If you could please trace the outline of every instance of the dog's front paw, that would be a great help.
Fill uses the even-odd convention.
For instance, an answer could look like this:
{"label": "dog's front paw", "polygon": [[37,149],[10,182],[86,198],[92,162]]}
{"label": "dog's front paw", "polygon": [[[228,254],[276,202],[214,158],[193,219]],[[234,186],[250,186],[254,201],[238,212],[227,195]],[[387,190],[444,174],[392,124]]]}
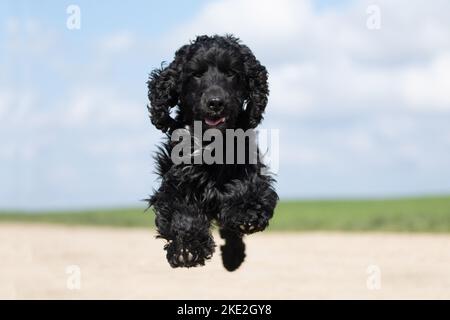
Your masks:
{"label": "dog's front paw", "polygon": [[176,267],[194,267],[201,263],[201,262],[197,254],[193,253],[187,248],[183,248],[179,250],[171,250],[169,249],[167,253],[167,258],[170,265],[175,268]]}
{"label": "dog's front paw", "polygon": [[205,243],[203,244],[196,240],[188,242],[184,241],[185,242],[174,240],[176,241],[170,241],[165,247],[167,254],[166,256],[169,263],[173,268],[182,267],[187,267],[187,268],[199,266],[203,266],[205,263],[205,261],[211,258],[214,251],[214,245],[210,243]]}
{"label": "dog's front paw", "polygon": [[233,229],[238,231],[244,234],[251,234],[257,232],[262,231],[268,226],[269,222],[269,217],[256,211],[252,212],[248,209],[246,217],[241,217],[247,219],[243,220],[239,219],[228,225]]}
{"label": "dog's front paw", "polygon": [[273,209],[265,207],[255,202],[241,201],[243,200],[229,203],[221,210],[220,217],[220,223],[223,228],[244,234],[250,234],[264,230],[269,225],[269,221],[273,214]]}
{"label": "dog's front paw", "polygon": [[[269,219],[267,216],[263,215],[259,216],[255,215],[250,215],[248,220],[244,222],[240,221],[236,221],[235,223],[239,225],[239,231],[244,234],[251,234],[257,232],[262,231],[267,227],[269,223]],[[237,230],[236,226],[233,228]]]}
{"label": "dog's front paw", "polygon": [[272,216],[278,197],[270,184],[270,180],[264,180],[259,177],[255,177],[248,181],[234,181],[226,186],[226,192],[224,197],[223,204],[219,214],[219,222],[221,226],[226,229],[243,234],[249,234],[262,231],[267,227]]}

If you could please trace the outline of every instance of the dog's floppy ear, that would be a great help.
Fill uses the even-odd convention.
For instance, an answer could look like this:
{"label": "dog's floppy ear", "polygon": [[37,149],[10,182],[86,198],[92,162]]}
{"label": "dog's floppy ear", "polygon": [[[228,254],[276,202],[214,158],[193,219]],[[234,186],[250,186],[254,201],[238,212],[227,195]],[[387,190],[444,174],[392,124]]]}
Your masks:
{"label": "dog's floppy ear", "polygon": [[176,52],[174,60],[166,67],[162,67],[151,72],[147,83],[148,87],[148,96],[151,104],[148,107],[152,124],[158,129],[164,132],[177,127],[177,123],[170,115],[170,109],[178,104],[180,92],[180,79],[182,66],[185,59],[185,54],[189,45],[185,45]]}
{"label": "dog's floppy ear", "polygon": [[244,55],[245,59],[244,63],[248,88],[248,95],[247,104],[245,112],[246,116],[246,120],[248,128],[254,128],[262,121],[264,112],[268,101],[269,90],[268,85],[268,74],[266,69],[255,57],[249,48],[242,45],[241,50]]}

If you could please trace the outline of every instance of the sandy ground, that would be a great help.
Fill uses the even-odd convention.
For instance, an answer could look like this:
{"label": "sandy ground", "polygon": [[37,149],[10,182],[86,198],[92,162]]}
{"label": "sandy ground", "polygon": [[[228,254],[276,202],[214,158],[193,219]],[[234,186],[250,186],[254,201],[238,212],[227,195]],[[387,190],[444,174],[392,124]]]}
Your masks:
{"label": "sandy ground", "polygon": [[[233,273],[224,271],[219,253],[205,267],[190,269],[171,269],[166,262],[162,248],[163,242],[155,239],[153,230],[120,229],[34,225],[1,224],[0,229],[0,298],[49,299],[109,298],[126,299],[163,299],[167,298],[206,299],[311,299],[315,298],[334,299],[360,298],[364,299],[425,298],[450,299],[450,235],[367,234],[343,233],[264,233],[246,237],[248,258],[239,270]],[[80,283],[80,289],[72,288]]]}

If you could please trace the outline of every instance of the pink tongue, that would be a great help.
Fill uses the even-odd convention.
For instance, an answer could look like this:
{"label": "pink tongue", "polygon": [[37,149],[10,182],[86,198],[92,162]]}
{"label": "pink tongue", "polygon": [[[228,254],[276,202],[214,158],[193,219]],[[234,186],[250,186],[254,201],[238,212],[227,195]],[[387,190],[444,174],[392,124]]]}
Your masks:
{"label": "pink tongue", "polygon": [[215,126],[225,121],[225,119],[223,116],[222,118],[215,120],[210,119],[206,118],[205,119],[206,124],[211,126]]}

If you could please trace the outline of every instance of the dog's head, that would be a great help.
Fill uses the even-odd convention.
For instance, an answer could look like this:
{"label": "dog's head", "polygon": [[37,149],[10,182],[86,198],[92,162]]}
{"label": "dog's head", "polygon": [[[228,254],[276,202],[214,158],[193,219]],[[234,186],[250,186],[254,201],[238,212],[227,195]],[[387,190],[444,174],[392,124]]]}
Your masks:
{"label": "dog's head", "polygon": [[[194,121],[201,121],[204,129],[211,128],[223,129],[228,128],[254,128],[261,122],[267,102],[268,91],[267,74],[265,67],[261,65],[247,46],[240,44],[238,38],[228,35],[224,36],[200,36],[193,42],[180,48],[175,55],[174,61],[167,66],[153,71],[148,82],[149,98],[151,104],[149,108],[151,121],[159,129],[165,132],[186,125],[192,125]],[[170,109],[176,106],[180,107],[174,120],[170,115]]]}

